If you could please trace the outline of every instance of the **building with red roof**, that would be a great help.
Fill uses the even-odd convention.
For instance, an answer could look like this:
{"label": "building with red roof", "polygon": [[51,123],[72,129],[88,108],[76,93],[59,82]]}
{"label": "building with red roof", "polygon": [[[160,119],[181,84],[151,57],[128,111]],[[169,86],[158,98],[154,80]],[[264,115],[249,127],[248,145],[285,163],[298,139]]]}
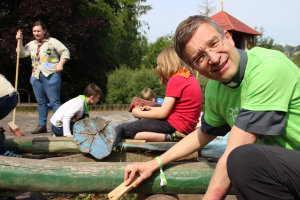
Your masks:
{"label": "building with red roof", "polygon": [[219,23],[222,28],[230,33],[234,41],[237,48],[245,50],[249,49],[250,50],[254,45],[254,36],[257,36],[262,34],[258,32],[245,24],[232,16],[224,11],[223,10],[210,17],[213,19],[217,22]]}

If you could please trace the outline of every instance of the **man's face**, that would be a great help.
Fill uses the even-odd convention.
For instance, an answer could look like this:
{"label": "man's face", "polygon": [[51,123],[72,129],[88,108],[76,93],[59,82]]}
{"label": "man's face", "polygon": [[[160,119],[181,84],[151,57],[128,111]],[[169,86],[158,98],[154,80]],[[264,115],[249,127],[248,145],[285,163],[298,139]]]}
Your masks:
{"label": "man's face", "polygon": [[222,34],[216,31],[214,27],[205,23],[200,25],[195,32],[187,42],[183,51],[183,55],[192,63],[203,53],[207,52],[206,58],[206,62],[202,64],[200,68],[192,67],[195,69],[201,74],[210,79],[226,83],[230,82],[231,80],[237,72],[239,65],[239,60],[240,58],[237,50],[234,45],[235,45],[233,40],[228,32],[224,30],[223,45],[217,52],[209,51],[208,52],[208,48],[212,46],[214,42],[218,41],[221,38]]}

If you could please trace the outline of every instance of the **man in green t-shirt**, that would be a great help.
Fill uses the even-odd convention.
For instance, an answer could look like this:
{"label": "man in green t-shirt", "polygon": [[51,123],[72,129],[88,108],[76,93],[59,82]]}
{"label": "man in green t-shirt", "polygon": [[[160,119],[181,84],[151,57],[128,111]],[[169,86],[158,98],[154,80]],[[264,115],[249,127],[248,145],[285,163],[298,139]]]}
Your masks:
{"label": "man in green t-shirt", "polygon": [[[210,18],[203,16],[192,16],[185,20],[178,26],[174,38],[174,46],[179,57],[207,78],[211,79],[207,85],[205,98],[206,110],[202,118],[201,128],[193,132],[160,157],[161,163],[164,165],[170,162],[202,148],[218,136],[223,136],[230,131],[225,152],[218,162],[206,193],[204,199],[224,199],[232,184],[238,199],[300,199],[300,139],[299,135],[300,129],[300,78],[300,70],[283,54],[277,51],[260,48],[254,48],[247,52],[237,49],[230,33],[222,29],[219,24]],[[160,167],[156,159],[145,163],[136,163],[125,168],[125,179],[129,185],[137,171],[141,176],[134,182],[134,188]]]}

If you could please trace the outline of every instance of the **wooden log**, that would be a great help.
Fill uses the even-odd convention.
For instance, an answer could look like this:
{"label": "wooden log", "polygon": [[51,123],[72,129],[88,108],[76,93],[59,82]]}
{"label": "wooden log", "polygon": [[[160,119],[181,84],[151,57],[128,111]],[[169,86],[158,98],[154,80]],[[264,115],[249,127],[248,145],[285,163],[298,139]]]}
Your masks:
{"label": "wooden log", "polygon": [[[166,151],[173,147],[173,146],[177,144],[177,142],[156,142],[136,143],[124,143],[121,142],[117,143],[118,148],[119,147],[124,151],[145,151],[149,150],[154,151]],[[207,145],[201,150],[199,151],[199,155],[204,158],[212,158],[219,159],[223,154],[226,148],[228,133],[226,136],[222,137],[218,137],[211,142]]]}
{"label": "wooden log", "polygon": [[[72,138],[62,137],[39,137],[35,138],[24,136],[20,138],[13,139],[13,137],[7,137],[6,141],[5,141],[7,149],[19,153],[26,153],[31,152],[34,154],[46,154],[73,153],[79,153],[78,146],[74,143]],[[159,151],[163,152],[166,151],[176,144],[176,142],[148,142],[144,143],[120,142],[116,144],[122,152],[136,151],[141,151],[141,155],[145,151]],[[223,137],[218,137],[201,150],[199,152],[199,156],[204,158],[208,158],[219,159],[222,155],[225,150],[227,141],[227,136]],[[134,162],[140,160],[125,161],[122,156],[120,156],[115,158],[123,161],[121,162]]]}
{"label": "wooden log", "polygon": [[21,138],[17,137],[19,138],[7,138],[5,141],[6,148],[10,151],[14,151],[16,153],[27,153],[31,152],[32,142],[32,140],[31,139],[27,139],[22,137]]}
{"label": "wooden log", "polygon": [[117,104],[117,107],[120,112],[122,109],[122,105],[121,104]]}
{"label": "wooden log", "polygon": [[228,136],[230,134],[228,134],[223,137],[219,136],[207,145],[201,150],[199,151],[199,155],[204,158],[210,158],[219,159],[223,154],[226,148]]}
{"label": "wooden log", "polygon": [[49,154],[54,153],[52,154],[63,153],[81,153],[76,144],[74,143],[73,138],[65,137],[37,137],[32,140],[32,149],[31,147],[32,154]]}
{"label": "wooden log", "polygon": [[[95,158],[89,154],[84,153],[82,154],[78,154],[62,157],[57,157],[47,158],[47,160],[53,161],[74,162],[144,162],[149,161],[162,154],[162,152],[139,152],[141,151],[135,152],[117,152],[113,151],[110,155],[100,160]],[[174,162],[196,162],[199,160],[198,153],[199,152],[195,152],[185,157],[179,159]]]}
{"label": "wooden log", "polygon": [[169,195],[165,194],[138,194],[137,199],[138,200],[179,200],[179,198],[177,194],[167,194]]}
{"label": "wooden log", "polygon": [[89,105],[89,110],[91,111],[95,111],[95,105]]}
{"label": "wooden log", "polygon": [[76,122],[74,126],[73,138],[75,143],[81,151],[85,153],[89,153],[99,160],[107,156],[111,153],[117,142],[121,141],[121,134],[123,131],[123,127],[125,124],[138,120],[134,118],[129,119],[118,115],[107,117],[101,117],[97,116],[93,118],[89,118],[81,120]]}
{"label": "wooden log", "polygon": [[[129,163],[84,163],[62,162],[57,162],[36,160],[20,158],[0,157],[0,188],[4,190],[20,190],[42,192],[94,193],[108,193],[114,189],[124,181],[124,169]],[[131,191],[132,193],[151,194],[163,193],[166,194],[174,193],[187,194],[204,194],[214,171],[215,164],[200,162],[195,163],[170,163],[164,167],[164,172],[169,185],[162,187],[160,185],[160,179],[158,170],[149,178],[136,188]]]}

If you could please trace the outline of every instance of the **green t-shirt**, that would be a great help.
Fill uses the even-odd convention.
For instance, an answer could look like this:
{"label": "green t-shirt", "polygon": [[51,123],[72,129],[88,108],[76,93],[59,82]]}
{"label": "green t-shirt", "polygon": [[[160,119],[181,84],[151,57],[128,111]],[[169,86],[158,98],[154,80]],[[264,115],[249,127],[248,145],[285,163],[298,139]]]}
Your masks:
{"label": "green t-shirt", "polygon": [[261,135],[258,140],[258,143],[283,147],[296,150],[300,150],[300,89],[299,85],[300,77],[300,71],[297,66],[288,59],[285,55],[278,51],[256,47],[247,52],[248,60],[243,81],[239,87],[235,89],[230,88],[217,81],[210,80],[207,85],[205,96],[205,106],[206,110],[205,115],[205,121],[211,126],[218,127],[227,123],[232,127],[241,108],[253,111],[281,111],[286,112],[286,123],[281,135]]}

